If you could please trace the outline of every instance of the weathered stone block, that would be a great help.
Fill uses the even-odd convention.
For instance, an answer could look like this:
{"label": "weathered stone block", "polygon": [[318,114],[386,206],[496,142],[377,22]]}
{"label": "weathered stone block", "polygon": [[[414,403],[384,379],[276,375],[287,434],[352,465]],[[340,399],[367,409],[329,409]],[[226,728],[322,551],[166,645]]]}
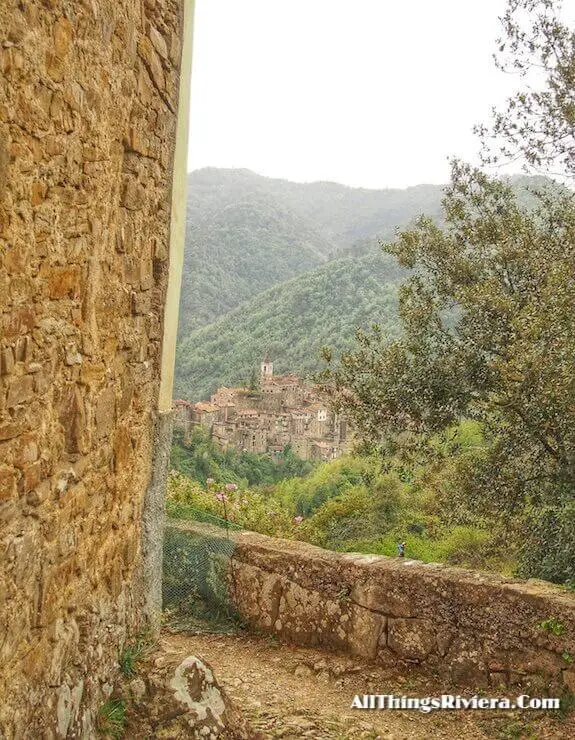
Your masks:
{"label": "weathered stone block", "polygon": [[444,668],[448,673],[451,679],[458,683],[479,686],[488,685],[488,665],[481,644],[472,637],[458,636],[454,641],[443,663]]}
{"label": "weathered stone block", "polygon": [[61,16],[55,24],[53,33],[54,45],[54,53],[59,59],[63,59],[68,52],[73,36],[73,26],[67,18]]}
{"label": "weathered stone block", "polygon": [[65,450],[69,453],[83,453],[87,452],[89,445],[89,437],[84,403],[81,392],[77,386],[75,384],[66,386],[63,390],[59,407],[59,420],[64,430]]}
{"label": "weathered stone block", "polygon": [[23,431],[23,424],[14,422],[5,422],[0,424],[0,442],[12,439],[19,436]]}
{"label": "weathered stone block", "polygon": [[151,296],[149,292],[133,292],[132,295],[132,310],[134,314],[146,314],[150,312],[151,308]]}
{"label": "weathered stone block", "polygon": [[133,458],[133,451],[130,432],[125,426],[120,426],[116,432],[114,446],[114,470],[118,475],[122,475],[131,469]]}
{"label": "weathered stone block", "polygon": [[27,493],[37,486],[38,486],[42,478],[42,466],[40,461],[39,461],[25,467],[23,471],[23,475],[20,484],[23,492]]}
{"label": "weathered stone block", "polygon": [[142,290],[148,290],[153,287],[154,283],[153,263],[152,260],[142,260],[140,264],[140,283]]}
{"label": "weathered stone block", "polygon": [[38,441],[36,433],[28,432],[28,433],[20,435],[15,446],[14,463],[17,467],[22,468],[34,462],[38,459],[39,453]]}
{"label": "weathered stone block", "polygon": [[168,60],[168,50],[166,42],[164,38],[160,33],[154,26],[150,24],[149,27],[148,34],[151,42],[153,46],[156,51],[164,60]]}
{"label": "weathered stone block", "polygon": [[0,354],[0,375],[7,375],[12,373],[14,369],[15,360],[12,348],[8,348],[1,349]]}
{"label": "weathered stone block", "polygon": [[96,386],[103,380],[106,374],[106,367],[103,363],[83,362],[80,375],[81,382],[86,385],[91,386]]}
{"label": "weathered stone block", "polygon": [[[40,181],[37,181],[32,184],[31,189],[31,196],[30,201],[32,206],[37,206],[41,204],[46,198],[48,188],[46,184]],[[51,94],[50,96],[50,103],[51,101]],[[42,88],[45,90],[47,88]]]}
{"label": "weathered stone block", "polygon": [[377,614],[358,606],[352,605],[351,610],[351,618],[349,622],[349,626],[346,631],[350,650],[352,654],[371,659],[376,658],[381,638],[385,637],[385,633],[387,624],[387,617]]}
{"label": "weathered stone block", "polygon": [[17,472],[12,467],[2,466],[0,469],[0,502],[4,502],[16,497]]}
{"label": "weathered stone block", "polygon": [[65,364],[69,366],[82,364],[83,360],[82,355],[78,351],[77,346],[73,343],[71,343],[66,346],[65,353]]}
{"label": "weathered stone block", "polygon": [[126,373],[122,383],[121,393],[119,405],[119,413],[122,414],[126,412],[130,408],[134,394],[135,388],[134,382],[130,377],[128,373]]}
{"label": "weathered stone block", "polygon": [[31,339],[27,336],[20,336],[16,341],[14,350],[14,354],[16,362],[24,362],[30,359],[31,349]]}
{"label": "weathered stone block", "polygon": [[354,585],[351,595],[352,600],[359,605],[371,610],[380,612],[395,617],[409,617],[413,616],[413,608],[409,594],[401,587],[395,589],[391,578],[385,587],[372,582],[360,582]]}
{"label": "weathered stone block", "polygon": [[10,408],[28,401],[34,396],[34,377],[27,375],[22,377],[13,378],[9,386],[6,404]]}
{"label": "weathered stone block", "polygon": [[122,203],[127,209],[135,211],[143,208],[146,198],[145,193],[145,189],[142,184],[131,178],[125,181],[122,196]]}
{"label": "weathered stone block", "polygon": [[143,60],[150,75],[156,87],[162,92],[165,88],[165,77],[161,62],[149,38],[143,36],[138,43],[138,53]]}
{"label": "weathered stone block", "polygon": [[47,286],[48,297],[57,300],[65,298],[79,299],[82,291],[82,273],[81,268],[77,265],[72,265],[61,267],[51,267],[46,269],[43,276]]}
{"label": "weathered stone block", "polygon": [[114,387],[108,387],[99,394],[96,403],[95,421],[96,425],[96,436],[100,438],[110,435],[114,428],[116,404],[116,399]]}
{"label": "weathered stone block", "polygon": [[51,490],[50,480],[45,479],[37,485],[35,489],[29,492],[26,500],[29,506],[40,506],[47,501],[50,496]]}
{"label": "weathered stone block", "polygon": [[511,651],[507,659],[508,666],[513,668],[516,673],[553,675],[558,676],[565,667],[565,663],[560,654],[554,653],[547,651],[525,650]]}
{"label": "weathered stone block", "polygon": [[413,660],[420,662],[425,660],[436,647],[436,633],[433,625],[428,619],[414,619],[390,618],[388,624],[387,644],[390,649],[404,659]]}
{"label": "weathered stone block", "polygon": [[29,333],[33,330],[35,323],[35,313],[33,309],[26,307],[4,314],[2,322],[3,328],[3,333],[5,340],[10,341],[15,339],[20,335]]}

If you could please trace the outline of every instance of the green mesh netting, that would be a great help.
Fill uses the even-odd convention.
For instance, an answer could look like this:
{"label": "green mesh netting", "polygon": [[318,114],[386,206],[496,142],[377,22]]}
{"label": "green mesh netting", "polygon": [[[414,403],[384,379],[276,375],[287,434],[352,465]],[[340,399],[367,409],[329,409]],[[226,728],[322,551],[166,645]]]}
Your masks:
{"label": "green mesh netting", "polygon": [[217,517],[184,505],[178,505],[176,509],[172,509],[166,523],[164,542],[163,587],[163,600],[164,622],[167,627],[175,631],[232,632],[240,628],[240,621],[234,608],[231,596],[234,586],[231,562],[235,548],[233,533],[241,528]]}

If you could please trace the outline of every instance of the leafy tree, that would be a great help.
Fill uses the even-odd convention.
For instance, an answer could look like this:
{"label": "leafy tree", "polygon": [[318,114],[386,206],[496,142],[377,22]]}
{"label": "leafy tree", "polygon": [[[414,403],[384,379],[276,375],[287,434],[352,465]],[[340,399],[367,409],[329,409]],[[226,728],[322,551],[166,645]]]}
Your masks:
{"label": "leafy tree", "polygon": [[252,370],[248,384],[248,390],[252,393],[257,393],[260,388],[260,384],[259,379],[254,368]]}
{"label": "leafy tree", "polygon": [[477,130],[483,140],[483,153],[486,164],[523,156],[529,165],[536,168],[558,168],[561,173],[575,174],[575,34],[562,18],[562,3],[558,0],[509,0],[502,20],[504,33],[498,44],[497,65],[504,71],[518,73],[525,83],[525,88],[509,100],[504,111],[494,111],[492,127],[478,126]]}
{"label": "leafy tree", "polygon": [[[400,233],[397,242],[382,247],[413,273],[399,291],[403,338],[390,342],[376,325],[370,332],[359,332],[357,349],[342,356],[338,366],[327,369],[323,381],[336,403],[352,415],[363,444],[413,455],[435,434],[462,418],[477,419],[483,426],[486,445],[458,469],[459,487],[466,501],[510,522],[509,536],[522,541],[521,573],[559,581],[575,580],[575,321],[575,203],[573,193],[556,188],[534,193],[538,205],[532,210],[520,205],[510,185],[490,178],[464,164],[453,162],[451,183],[444,198],[445,228],[440,228],[431,218],[420,218],[413,229]],[[510,101],[506,112],[496,115],[493,134],[504,139],[502,155],[510,155],[514,146],[533,166],[557,162],[568,173],[575,172],[573,81],[575,77],[575,35],[557,18],[557,4],[546,0],[510,0],[504,22],[506,37],[499,50],[510,51],[516,68],[523,73],[536,63],[543,67],[546,87],[538,92],[528,90]]]}
{"label": "leafy tree", "polygon": [[[561,520],[560,509],[571,506],[575,490],[575,329],[572,312],[575,305],[575,205],[571,194],[540,196],[541,206],[532,213],[520,208],[510,187],[456,162],[445,200],[445,230],[423,217],[413,230],[401,233],[397,242],[384,247],[414,273],[399,291],[403,336],[390,342],[378,328],[358,334],[358,349],[342,356],[339,364],[324,373],[324,389],[351,415],[362,441],[394,453],[398,448],[413,454],[425,439],[465,417],[483,422],[487,443],[464,482],[468,494],[492,509],[512,515],[551,505]],[[565,568],[543,574],[555,578],[572,576]],[[553,547],[551,532],[542,547]]]}

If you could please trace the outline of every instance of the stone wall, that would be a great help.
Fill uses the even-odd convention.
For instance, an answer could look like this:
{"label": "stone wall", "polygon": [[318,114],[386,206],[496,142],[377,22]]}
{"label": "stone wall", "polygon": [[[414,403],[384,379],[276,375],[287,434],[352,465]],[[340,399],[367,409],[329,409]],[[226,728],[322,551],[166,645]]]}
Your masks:
{"label": "stone wall", "polygon": [[167,283],[172,173],[178,100],[183,0],[3,0],[0,7],[0,697],[0,737],[90,736],[98,709],[111,689],[119,654],[130,635],[142,627],[143,574],[141,534],[144,499],[152,468],[152,438],[159,390],[163,308]]}
{"label": "stone wall", "polygon": [[481,686],[520,683],[543,689],[575,691],[575,595],[546,583],[518,581],[446,566],[385,557],[330,552],[299,542],[278,540],[251,533],[236,534],[236,548],[232,565],[231,591],[239,613],[254,628],[276,634],[290,643],[338,649],[381,663],[403,661],[424,666],[458,683]]}

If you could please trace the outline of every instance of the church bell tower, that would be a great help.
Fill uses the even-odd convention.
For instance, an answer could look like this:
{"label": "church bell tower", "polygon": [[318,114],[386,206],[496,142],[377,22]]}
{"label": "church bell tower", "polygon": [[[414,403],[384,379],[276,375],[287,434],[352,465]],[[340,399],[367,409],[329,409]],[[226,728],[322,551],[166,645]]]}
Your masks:
{"label": "church bell tower", "polygon": [[261,364],[261,379],[262,381],[270,379],[273,375],[273,363],[269,359],[266,351],[263,362]]}

